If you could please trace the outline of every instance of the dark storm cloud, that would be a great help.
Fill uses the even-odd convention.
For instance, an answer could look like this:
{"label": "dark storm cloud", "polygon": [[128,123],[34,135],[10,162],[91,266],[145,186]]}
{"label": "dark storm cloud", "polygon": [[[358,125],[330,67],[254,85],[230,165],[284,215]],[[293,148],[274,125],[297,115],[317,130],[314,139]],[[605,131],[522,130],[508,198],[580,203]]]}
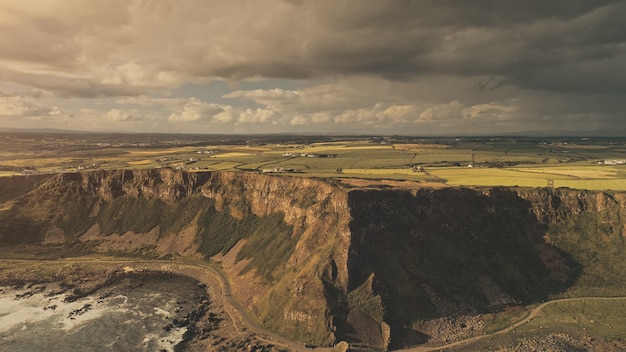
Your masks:
{"label": "dark storm cloud", "polygon": [[[268,46],[259,48],[257,59],[220,67],[212,73],[225,77],[242,78],[256,75],[260,76],[301,79],[327,75],[345,75],[358,74],[373,75],[394,80],[411,80],[419,76],[448,74],[463,76],[502,76],[500,85],[506,84],[526,88],[559,91],[613,91],[626,89],[624,57],[626,38],[626,1],[475,1],[469,2],[447,1],[399,1],[296,2],[297,12],[307,26],[292,28],[290,33],[267,41]],[[283,47],[276,56],[270,54],[278,45]]]}
{"label": "dark storm cloud", "polygon": [[[267,131],[317,125],[319,130],[369,131],[373,128],[408,133],[413,125],[416,131],[439,133],[475,129],[475,133],[568,127],[586,130],[597,125],[620,125],[626,105],[622,96],[626,86],[626,1],[538,0],[517,1],[387,0],[166,0],[162,1],[128,0],[59,0],[42,2],[0,1],[0,82],[3,116],[54,117],[56,122],[73,114],[84,116],[83,126],[89,129],[106,128],[112,123],[169,132],[174,125],[193,128],[211,124],[206,131],[219,125],[220,131],[239,131],[245,123],[252,132],[261,125]],[[210,91],[214,81],[223,79],[232,87],[242,87],[238,81],[254,81],[256,89],[235,91],[221,96]],[[137,106],[128,101],[142,101]]]}
{"label": "dark storm cloud", "polygon": [[[363,75],[398,81],[411,81],[421,77],[447,75],[476,78],[476,82],[487,77],[499,77],[500,84],[532,89],[557,91],[616,91],[626,89],[624,56],[626,52],[626,2],[569,0],[536,1],[358,0],[279,1],[275,0],[213,2],[188,0],[153,6],[149,3],[115,1],[100,9],[102,16],[87,10],[99,2],[85,0],[85,4],[78,7],[69,2],[47,8],[29,5],[17,10],[0,4],[0,43],[4,49],[0,54],[7,67],[4,76],[13,82],[86,97],[141,94],[153,87],[157,89],[169,88],[192,81],[220,78],[242,80],[269,78],[314,79]],[[8,7],[3,19],[2,6]]]}

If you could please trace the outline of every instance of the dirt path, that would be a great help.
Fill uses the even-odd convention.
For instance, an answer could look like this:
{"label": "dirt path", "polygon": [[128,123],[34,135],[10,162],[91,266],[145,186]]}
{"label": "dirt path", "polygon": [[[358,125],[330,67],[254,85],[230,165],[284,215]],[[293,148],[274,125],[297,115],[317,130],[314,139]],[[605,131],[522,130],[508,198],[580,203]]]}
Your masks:
{"label": "dirt path", "polygon": [[419,346],[418,347],[396,350],[398,352],[422,352],[437,351],[449,348],[451,348],[477,341],[484,338],[496,335],[507,333],[527,323],[541,313],[542,310],[549,305],[561,302],[592,300],[626,300],[626,296],[620,296],[618,297],[584,297],[562,298],[544,302],[530,310],[526,316],[520,320],[509,326],[500,330],[484,335],[479,335],[440,346],[433,347]]}
{"label": "dirt path", "polygon": [[[260,339],[288,349],[294,351],[311,351],[302,344],[288,339],[257,324],[242,306],[231,295],[230,285],[225,275],[217,268],[208,263],[190,262],[179,262],[159,260],[120,259],[112,258],[73,258],[57,260],[30,260],[4,259],[10,262],[26,262],[82,264],[110,264],[121,265],[128,270],[148,270],[169,272],[190,277],[206,285],[209,289],[213,290],[212,299],[223,305],[226,312],[231,320],[236,331],[242,333],[253,333]],[[561,302],[591,300],[625,300],[626,296],[618,297],[588,297],[566,298],[557,299],[545,302],[531,309],[525,317],[507,327],[485,335],[479,335],[447,344],[434,347],[422,346],[398,350],[396,352],[424,352],[437,351],[470,343],[491,336],[507,333],[527,323],[541,313],[543,309],[549,305]],[[333,348],[323,348],[317,347],[315,351],[331,351]]]}
{"label": "dirt path", "polygon": [[[303,344],[290,340],[259,325],[252,319],[246,311],[231,295],[230,285],[225,275],[217,268],[207,263],[189,262],[179,262],[160,260],[127,259],[105,258],[70,258],[57,260],[31,260],[9,259],[0,259],[9,262],[65,263],[70,264],[110,264],[123,266],[124,270],[131,271],[159,271],[168,272],[192,278],[205,285],[212,291],[211,299],[218,302],[222,306],[232,322],[234,328],[238,333],[247,334],[253,333],[259,339],[293,351],[310,351]],[[331,351],[331,348],[316,348],[315,351]]]}

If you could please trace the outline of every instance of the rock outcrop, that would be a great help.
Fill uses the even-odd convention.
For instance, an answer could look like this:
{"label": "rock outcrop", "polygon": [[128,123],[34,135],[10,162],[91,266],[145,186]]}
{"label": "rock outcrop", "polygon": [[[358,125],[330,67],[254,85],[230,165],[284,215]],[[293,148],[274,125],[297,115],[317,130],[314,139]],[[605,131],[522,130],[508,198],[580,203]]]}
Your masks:
{"label": "rock outcrop", "polygon": [[[432,337],[423,322],[446,317],[470,317],[454,321],[474,321],[473,316],[518,304],[537,302],[576,285],[623,285],[625,218],[626,194],[611,192],[592,192],[561,189],[492,188],[457,188],[398,190],[348,189],[333,181],[287,176],[271,176],[252,173],[216,172],[189,173],[167,169],[99,171],[57,175],[0,205],[0,240],[3,246],[23,251],[38,248],[38,253],[104,252],[170,258],[182,257],[219,261],[232,284],[232,292],[263,325],[286,336],[315,345],[329,345],[342,340],[379,349],[422,343]],[[585,281],[587,272],[605,272],[602,282]]]}

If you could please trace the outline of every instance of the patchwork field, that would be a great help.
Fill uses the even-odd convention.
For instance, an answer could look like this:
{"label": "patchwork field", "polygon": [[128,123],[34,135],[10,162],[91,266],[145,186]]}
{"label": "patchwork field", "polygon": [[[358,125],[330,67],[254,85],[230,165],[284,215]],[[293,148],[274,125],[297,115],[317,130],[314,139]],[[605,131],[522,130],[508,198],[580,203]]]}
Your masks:
{"label": "patchwork field", "polygon": [[121,135],[87,135],[80,139],[62,134],[43,135],[18,133],[0,134],[0,175],[36,173],[71,172],[90,169],[129,169],[170,167],[196,172],[216,170],[234,170],[250,172],[283,173],[295,176],[347,179],[402,180],[451,186],[495,186],[562,187],[597,190],[626,190],[626,140],[617,138],[517,138],[371,137],[285,136]]}

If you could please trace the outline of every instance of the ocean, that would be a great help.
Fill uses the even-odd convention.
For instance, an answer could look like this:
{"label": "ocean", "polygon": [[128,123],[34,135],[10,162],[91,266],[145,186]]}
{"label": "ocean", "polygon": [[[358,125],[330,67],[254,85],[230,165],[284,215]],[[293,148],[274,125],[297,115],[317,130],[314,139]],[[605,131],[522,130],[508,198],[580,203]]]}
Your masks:
{"label": "ocean", "polygon": [[130,276],[84,297],[74,300],[70,298],[71,290],[64,291],[59,283],[28,285],[21,287],[0,287],[0,351],[15,352],[124,351],[175,351],[175,346],[182,342],[187,328],[187,318],[206,297],[204,291],[192,280],[178,276],[154,274],[143,274]]}

